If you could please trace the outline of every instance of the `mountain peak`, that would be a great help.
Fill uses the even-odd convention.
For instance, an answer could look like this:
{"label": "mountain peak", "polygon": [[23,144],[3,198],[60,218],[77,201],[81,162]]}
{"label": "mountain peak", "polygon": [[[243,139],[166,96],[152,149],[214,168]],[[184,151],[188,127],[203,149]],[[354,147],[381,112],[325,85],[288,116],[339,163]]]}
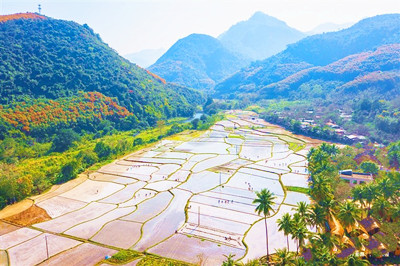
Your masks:
{"label": "mountain peak", "polygon": [[2,22],[6,22],[11,20],[24,19],[46,19],[46,17],[35,13],[31,13],[27,12],[28,13],[19,13],[7,15],[0,15],[0,23]]}
{"label": "mountain peak", "polygon": [[200,89],[204,88],[208,89],[213,87],[215,83],[232,74],[248,63],[248,61],[241,58],[224,47],[219,40],[211,36],[197,33],[188,36],[179,40],[148,69],[169,81],[182,85]]}
{"label": "mountain peak", "polygon": [[262,12],[258,11],[246,21],[242,21],[234,25],[227,31],[222,34],[218,37],[225,47],[234,52],[242,55],[253,60],[262,60],[285,49],[287,45],[295,42],[303,38],[305,35],[299,31],[290,27],[284,22],[278,19],[265,14]]}
{"label": "mountain peak", "polygon": [[278,26],[285,26],[287,25],[285,22],[278,19],[274,17],[268,15],[260,11],[257,11],[246,21],[259,24],[263,24],[271,26],[275,25]]}

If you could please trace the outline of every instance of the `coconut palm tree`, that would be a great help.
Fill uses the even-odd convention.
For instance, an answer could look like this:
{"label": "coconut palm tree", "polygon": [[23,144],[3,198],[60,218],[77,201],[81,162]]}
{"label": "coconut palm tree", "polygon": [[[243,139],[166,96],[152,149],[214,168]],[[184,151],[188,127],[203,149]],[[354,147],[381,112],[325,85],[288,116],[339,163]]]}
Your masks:
{"label": "coconut palm tree", "polygon": [[[372,202],[377,198],[378,192],[377,185],[374,183],[370,183],[364,186],[363,195],[363,199],[364,197],[366,204],[367,202],[368,210],[369,211],[370,211]],[[370,215],[370,214],[368,211],[368,215]]]}
{"label": "coconut palm tree", "polygon": [[348,266],[361,266],[370,265],[369,261],[361,258],[362,257],[356,256],[354,253],[352,254],[346,258],[346,262]]}
{"label": "coconut palm tree", "polygon": [[285,248],[281,249],[277,249],[275,254],[273,257],[274,266],[275,265],[279,266],[294,265],[294,255]]}
{"label": "coconut palm tree", "polygon": [[352,190],[352,193],[353,201],[357,201],[363,206],[365,205],[364,196],[364,185],[357,185],[359,186],[355,186]]}
{"label": "coconut palm tree", "polygon": [[385,220],[389,218],[392,205],[388,201],[385,197],[379,196],[373,203],[372,208],[372,212],[377,215],[381,217],[384,221]]}
{"label": "coconut palm tree", "polygon": [[347,232],[347,228],[354,225],[361,217],[361,211],[354,202],[345,201],[339,205],[339,210],[337,214],[338,219],[339,219],[346,230]]}
{"label": "coconut palm tree", "polygon": [[378,180],[378,189],[380,192],[383,197],[387,199],[393,198],[392,197],[395,193],[397,191],[396,188],[391,179],[390,179],[386,176]]}
{"label": "coconut palm tree", "polygon": [[222,266],[235,266],[235,262],[233,258],[236,255],[230,254],[228,255],[223,255],[226,259],[227,260],[223,261]]}
{"label": "coconut palm tree", "polygon": [[267,256],[267,260],[269,260],[269,256],[268,235],[268,230],[266,218],[270,215],[270,213],[273,209],[274,200],[276,199],[276,196],[268,190],[263,188],[260,192],[256,192],[256,199],[254,199],[253,204],[257,204],[255,211],[260,215],[261,213],[265,216],[264,217],[266,232],[266,240]]}
{"label": "coconut palm tree", "polygon": [[313,175],[312,180],[309,185],[310,185],[310,195],[315,202],[319,202],[323,200],[329,199],[333,199],[333,190],[331,185],[331,181],[321,174],[317,174],[319,175]]}
{"label": "coconut palm tree", "polygon": [[340,245],[340,241],[338,237],[339,236],[334,235],[329,232],[325,232],[325,233],[315,235],[311,238],[314,240],[313,243],[314,245],[327,247],[331,255],[335,254],[334,253],[334,249],[335,247]]}
{"label": "coconut palm tree", "polygon": [[324,231],[326,222],[327,222],[327,213],[324,207],[323,207],[318,204],[313,204],[310,209],[309,212],[309,217],[310,223],[311,225],[316,227],[316,232],[318,232],[318,228],[320,228],[320,232]]}
{"label": "coconut palm tree", "polygon": [[303,218],[296,219],[296,214],[292,217],[294,217],[293,222],[292,235],[292,239],[296,239],[298,244],[297,247],[297,254],[299,253],[299,249],[300,247],[300,251],[304,245],[305,241],[305,239],[307,239],[309,235],[309,230],[308,232],[305,222],[301,219]]}
{"label": "coconut palm tree", "polygon": [[284,234],[287,238],[287,250],[289,250],[289,234],[291,233],[292,227],[292,221],[291,216],[289,213],[285,213],[282,217],[282,218],[277,220],[278,225],[278,229],[279,231],[283,231]]}
{"label": "coconut palm tree", "polygon": [[306,222],[308,216],[309,210],[309,206],[306,202],[302,201],[300,202],[298,202],[296,207],[292,208],[292,210],[295,210],[298,214],[299,212],[300,217],[302,217]]}

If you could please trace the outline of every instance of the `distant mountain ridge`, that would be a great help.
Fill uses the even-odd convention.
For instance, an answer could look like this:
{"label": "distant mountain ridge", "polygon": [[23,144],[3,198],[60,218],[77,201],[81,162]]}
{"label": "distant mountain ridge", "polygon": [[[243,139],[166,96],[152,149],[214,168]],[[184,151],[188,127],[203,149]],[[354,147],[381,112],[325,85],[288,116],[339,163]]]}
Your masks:
{"label": "distant mountain ridge", "polygon": [[240,95],[253,94],[257,97],[262,98],[273,98],[281,95],[281,91],[277,90],[273,90],[271,86],[267,89],[269,85],[281,81],[298,72],[307,69],[318,66],[325,66],[346,57],[351,55],[374,50],[383,45],[400,43],[400,14],[390,14],[386,15],[381,15],[362,20],[351,27],[340,31],[321,34],[307,37],[294,44],[289,45],[286,50],[278,54],[260,62],[254,62],[248,67],[242,70],[215,86],[215,97],[234,98]]}
{"label": "distant mountain ridge", "polygon": [[212,89],[217,83],[222,81],[249,64],[253,60],[257,60],[262,59],[281,51],[285,49],[286,45],[305,37],[305,34],[290,27],[284,22],[260,12],[256,12],[249,20],[238,23],[222,34],[217,39],[207,35],[201,34],[192,34],[179,40],[162,56],[148,69],[170,82],[198,89]]}
{"label": "distant mountain ridge", "polygon": [[146,68],[150,66],[156,62],[158,58],[160,58],[166,51],[165,49],[161,48],[159,49],[148,49],[142,50],[137,52],[124,55],[124,58],[128,59],[129,61],[138,65],[142,67]]}
{"label": "distant mountain ridge", "polygon": [[221,81],[245,65],[250,61],[235,54],[224,47],[219,40],[210,36],[202,34],[192,34],[179,40],[163,55],[158,59],[156,63],[149,67],[148,69],[170,82],[198,89],[209,89],[213,87],[215,83]]}
{"label": "distant mountain ridge", "polygon": [[[260,90],[260,95],[271,93],[278,90],[280,95],[290,96],[296,96],[296,98],[313,98],[312,89],[315,85],[320,84],[317,94],[338,94],[355,96],[359,90],[372,89],[381,97],[385,97],[386,91],[393,92],[394,89],[400,93],[400,44],[378,46],[377,50],[351,55],[339,60],[325,66],[312,67],[298,72],[278,82],[269,85]],[[333,87],[337,88],[334,92],[329,90]]]}
{"label": "distant mountain ridge", "polygon": [[332,32],[342,30],[350,27],[355,24],[350,22],[348,23],[337,24],[335,23],[325,23],[321,24],[309,31],[305,32],[308,35],[312,35],[324,33],[328,32]]}
{"label": "distant mountain ridge", "polygon": [[221,34],[218,38],[225,47],[234,52],[240,54],[253,60],[261,60],[273,55],[284,50],[288,44],[294,43],[307,35],[295,29],[290,27],[284,22],[261,12],[256,12],[252,17],[245,21],[242,21],[232,26],[225,32]]}

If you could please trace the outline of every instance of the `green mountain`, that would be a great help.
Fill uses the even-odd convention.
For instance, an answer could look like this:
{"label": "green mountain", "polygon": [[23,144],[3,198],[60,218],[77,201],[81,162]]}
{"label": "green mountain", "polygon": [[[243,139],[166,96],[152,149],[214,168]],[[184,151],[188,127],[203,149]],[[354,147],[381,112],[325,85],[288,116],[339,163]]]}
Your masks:
{"label": "green mountain", "polygon": [[288,44],[294,43],[307,35],[295,29],[290,27],[284,22],[260,12],[256,12],[249,20],[240,22],[234,25],[227,31],[220,35],[218,38],[227,49],[240,54],[253,60],[262,60],[284,50]]}
{"label": "green mountain", "polygon": [[106,44],[86,24],[82,26],[74,22],[55,19],[28,13],[0,17],[0,130],[2,137],[12,128],[17,128],[27,134],[38,137],[54,132],[62,128],[73,128],[77,130],[95,131],[102,120],[111,121],[116,129],[129,129],[154,125],[157,120],[180,116],[190,116],[194,111],[195,105],[202,102],[203,98],[199,93],[187,88],[167,83],[156,75],[131,63],[120,56]]}
{"label": "green mountain", "polygon": [[[216,97],[229,98],[234,98],[242,95],[253,96],[259,98],[266,98],[287,97],[289,92],[286,90],[280,90],[273,84],[283,80],[301,71],[319,66],[325,66],[348,56],[374,50],[383,45],[400,43],[400,14],[390,14],[388,15],[382,15],[364,19],[351,27],[340,31],[321,34],[308,37],[288,46],[286,50],[263,61],[253,63],[248,67],[244,69],[222,82],[216,85],[215,90]],[[334,85],[329,87],[333,89],[337,87]],[[296,89],[294,84],[289,87]],[[373,67],[370,72],[375,72]]]}
{"label": "green mountain", "polygon": [[248,60],[237,55],[227,49],[216,39],[210,36],[201,34],[192,34],[179,40],[162,56],[158,59],[156,63],[149,67],[149,70],[166,79],[167,81],[194,88],[201,89],[210,89],[218,82],[237,71],[248,63]]}

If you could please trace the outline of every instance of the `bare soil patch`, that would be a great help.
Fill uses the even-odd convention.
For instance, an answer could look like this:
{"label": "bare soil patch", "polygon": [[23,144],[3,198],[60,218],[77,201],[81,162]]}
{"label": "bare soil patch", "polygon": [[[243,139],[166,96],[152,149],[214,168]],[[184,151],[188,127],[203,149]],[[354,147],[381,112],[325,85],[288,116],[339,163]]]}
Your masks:
{"label": "bare soil patch", "polygon": [[9,222],[23,226],[30,226],[30,225],[51,220],[51,218],[47,212],[43,209],[35,205],[32,205],[32,206],[25,210],[19,213],[6,218],[4,220]]}

